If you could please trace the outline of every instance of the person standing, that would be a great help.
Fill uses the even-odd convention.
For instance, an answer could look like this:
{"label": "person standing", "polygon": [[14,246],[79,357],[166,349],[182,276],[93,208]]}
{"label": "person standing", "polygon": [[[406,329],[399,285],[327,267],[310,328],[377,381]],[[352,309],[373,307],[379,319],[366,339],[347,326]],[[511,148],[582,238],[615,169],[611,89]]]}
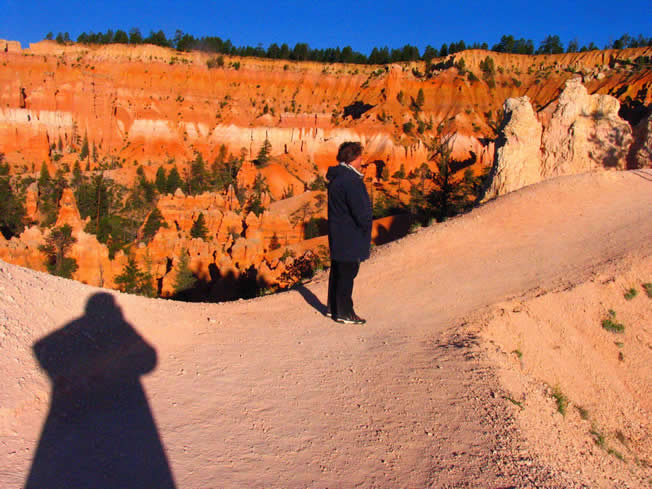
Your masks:
{"label": "person standing", "polygon": [[352,296],[354,280],[358,273],[360,262],[366,260],[370,254],[372,219],[372,207],[368,193],[363,181],[362,166],[362,145],[358,142],[345,142],[339,146],[337,158],[339,164],[329,168],[326,177],[328,181],[328,233],[331,263],[328,294],[328,314],[337,322],[349,324],[363,324],[367,321],[354,312]]}

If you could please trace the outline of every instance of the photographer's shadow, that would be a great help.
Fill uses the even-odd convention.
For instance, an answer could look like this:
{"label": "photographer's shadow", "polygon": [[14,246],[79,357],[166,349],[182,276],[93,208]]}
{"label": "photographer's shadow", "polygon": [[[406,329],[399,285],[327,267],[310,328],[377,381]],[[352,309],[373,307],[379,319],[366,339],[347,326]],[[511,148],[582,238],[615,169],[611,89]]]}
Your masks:
{"label": "photographer's shadow", "polygon": [[98,292],[88,300],[84,315],[33,344],[34,353],[43,369],[47,371],[52,384],[51,405],[25,485],[26,488],[54,488],[95,487],[110,488],[141,487],[174,488],[175,484],[162,443],[139,377],[153,370],[157,363],[156,351],[126,322],[112,295]]}

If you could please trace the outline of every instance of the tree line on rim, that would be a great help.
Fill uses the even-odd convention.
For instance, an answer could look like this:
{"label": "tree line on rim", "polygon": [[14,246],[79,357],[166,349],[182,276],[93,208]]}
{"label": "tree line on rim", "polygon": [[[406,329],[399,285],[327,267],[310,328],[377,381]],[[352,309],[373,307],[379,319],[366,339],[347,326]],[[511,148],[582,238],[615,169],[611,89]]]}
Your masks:
{"label": "tree line on rim", "polygon": [[[230,40],[224,40],[216,36],[207,36],[196,38],[190,34],[177,30],[172,38],[168,38],[162,30],[156,32],[151,31],[149,36],[144,37],[138,28],[131,28],[129,32],[119,29],[115,31],[108,29],[105,33],[83,32],[77,37],[77,42],[84,44],[151,44],[187,52],[194,50],[234,56],[335,63],[378,64],[423,60],[428,62],[437,57],[442,57],[469,49],[489,49],[487,42],[468,44],[462,40],[448,44],[444,42],[439,49],[428,44],[421,54],[418,47],[407,44],[400,48],[374,47],[368,56],[352,49],[350,46],[320,49],[311,48],[307,43],[296,43],[292,49],[285,43],[280,45],[273,43],[265,49],[260,43],[256,46],[234,46]],[[570,40],[565,49],[559,35],[549,35],[541,42],[536,50],[531,39],[517,39],[510,35],[503,35],[498,43],[492,46],[491,51],[518,54],[555,54],[591,51],[600,49],[593,42],[580,47],[577,39]],[[603,49],[619,49],[652,46],[652,37],[648,38],[641,34],[636,38],[624,33],[620,38],[607,44]],[[64,44],[72,41],[68,32],[55,35],[50,31],[45,38]]]}

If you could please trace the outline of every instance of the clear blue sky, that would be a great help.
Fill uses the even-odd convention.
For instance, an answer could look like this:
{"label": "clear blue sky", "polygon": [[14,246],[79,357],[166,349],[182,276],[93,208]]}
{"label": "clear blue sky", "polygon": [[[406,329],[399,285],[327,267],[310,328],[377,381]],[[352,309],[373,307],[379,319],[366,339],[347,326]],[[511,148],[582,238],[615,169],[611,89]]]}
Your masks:
{"label": "clear blue sky", "polygon": [[536,2],[516,1],[458,1],[320,0],[248,0],[240,1],[126,0],[97,1],[89,0],[0,0],[0,38],[20,41],[23,47],[44,38],[47,33],[69,32],[73,41],[83,31],[104,32],[108,30],[139,28],[145,37],[153,30],[163,30],[170,39],[177,28],[196,37],[211,35],[231,40],[235,46],[262,44],[265,48],[272,43],[287,43],[291,48],[298,42],[307,42],[312,48],[341,47],[349,45],[355,50],[367,54],[375,47],[399,48],[406,44],[418,46],[421,53],[427,44],[439,48],[441,44],[464,40],[467,44],[487,42],[490,47],[498,42],[502,34],[511,34],[516,38],[532,39],[536,48],[548,34],[559,35],[565,48],[574,37],[581,46],[593,41],[600,48],[624,34],[652,37],[652,0],[626,0],[622,3],[611,0]]}

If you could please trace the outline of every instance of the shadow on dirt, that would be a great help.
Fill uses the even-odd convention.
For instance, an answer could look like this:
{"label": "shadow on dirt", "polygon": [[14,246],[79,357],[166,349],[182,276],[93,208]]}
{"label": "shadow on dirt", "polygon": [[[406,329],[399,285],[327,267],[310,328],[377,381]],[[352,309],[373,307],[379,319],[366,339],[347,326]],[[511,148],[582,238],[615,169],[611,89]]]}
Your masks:
{"label": "shadow on dirt", "polygon": [[33,346],[33,352],[52,383],[51,404],[25,485],[26,488],[121,487],[143,487],[174,488],[175,484],[168,460],[139,377],[154,370],[157,363],[157,352],[127,323],[111,295],[106,293],[97,293],[88,300],[84,315],[36,342]]}

